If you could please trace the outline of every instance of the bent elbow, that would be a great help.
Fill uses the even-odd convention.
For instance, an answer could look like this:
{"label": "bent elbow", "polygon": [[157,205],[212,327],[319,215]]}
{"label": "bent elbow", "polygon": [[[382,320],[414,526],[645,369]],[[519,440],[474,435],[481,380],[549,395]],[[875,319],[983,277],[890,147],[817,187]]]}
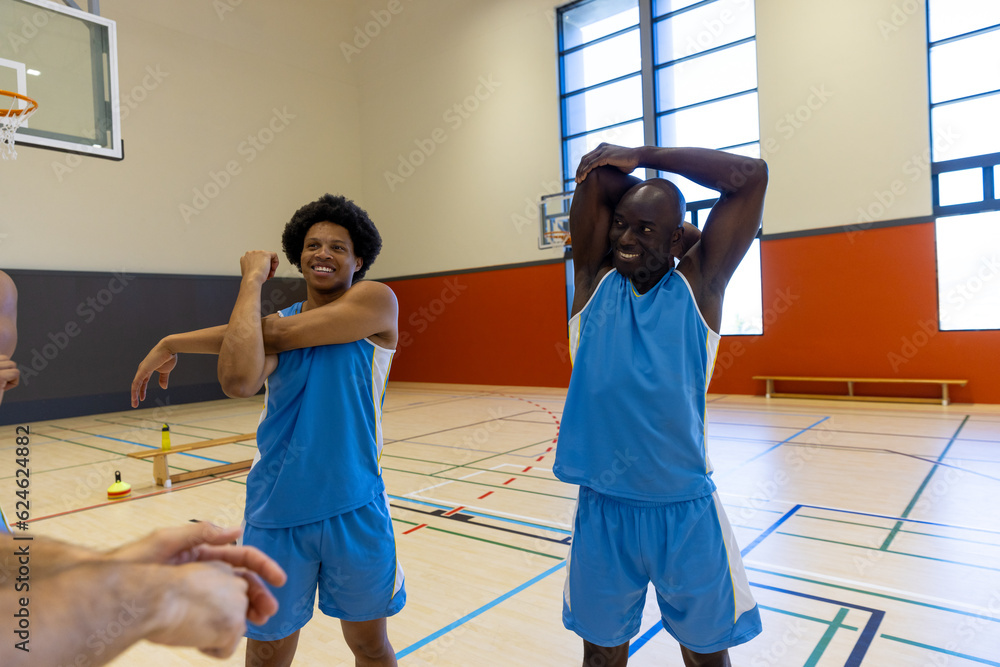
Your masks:
{"label": "bent elbow", "polygon": [[218,376],[221,388],[226,395],[231,398],[247,398],[256,394],[260,389],[259,385],[256,386],[252,379],[239,373],[229,372],[220,369]]}
{"label": "bent elbow", "polygon": [[247,384],[237,383],[223,383],[222,386],[223,391],[229,398],[248,398],[254,396],[259,389],[256,389]]}

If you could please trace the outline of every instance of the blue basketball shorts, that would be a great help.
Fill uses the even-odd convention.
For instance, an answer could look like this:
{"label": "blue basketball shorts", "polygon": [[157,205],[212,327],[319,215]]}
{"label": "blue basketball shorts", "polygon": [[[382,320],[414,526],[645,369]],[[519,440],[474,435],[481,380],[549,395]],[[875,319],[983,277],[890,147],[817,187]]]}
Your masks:
{"label": "blue basketball shorts", "polygon": [[653,584],[665,629],[682,645],[697,653],[711,653],[747,642],[762,631],[759,612],[748,585],[739,549],[717,494],[685,502],[657,504],[606,496],[581,486],[578,500],[564,594],[563,619],[565,627],[593,644],[609,647],[623,645],[638,634],[649,582]]}
{"label": "blue basketball shorts", "polygon": [[320,610],[326,615],[348,621],[367,621],[394,615],[404,607],[406,597],[403,571],[396,559],[396,549],[387,496],[383,493],[361,508],[317,522],[288,528],[258,528],[248,524],[244,527],[243,544],[257,547],[283,567],[289,577],[283,587],[268,586],[279,602],[278,612],[261,626],[248,624],[247,638],[266,641],[282,639],[302,628],[312,617],[318,588]]}

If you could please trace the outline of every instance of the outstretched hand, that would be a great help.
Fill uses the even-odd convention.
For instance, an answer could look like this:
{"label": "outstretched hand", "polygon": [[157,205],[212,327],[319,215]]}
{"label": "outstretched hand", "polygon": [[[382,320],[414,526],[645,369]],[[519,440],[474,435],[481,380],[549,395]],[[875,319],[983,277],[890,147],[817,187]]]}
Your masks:
{"label": "outstretched hand", "polygon": [[169,373],[175,368],[177,361],[177,355],[169,351],[161,341],[148,354],[140,364],[131,386],[131,406],[134,408],[138,407],[140,401],[145,400],[148,382],[154,372],[159,372],[159,384],[161,388],[167,389]]}
{"label": "outstretched hand", "polygon": [[592,170],[600,166],[613,166],[627,174],[639,167],[639,149],[617,146],[601,142],[599,146],[582,157],[576,173],[576,183],[581,183]]}

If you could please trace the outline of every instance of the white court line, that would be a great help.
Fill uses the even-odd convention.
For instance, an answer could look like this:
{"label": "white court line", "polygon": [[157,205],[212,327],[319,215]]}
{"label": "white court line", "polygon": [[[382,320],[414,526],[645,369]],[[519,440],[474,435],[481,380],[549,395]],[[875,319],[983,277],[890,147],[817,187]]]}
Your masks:
{"label": "white court line", "polygon": [[518,469],[522,470],[526,467],[529,467],[533,470],[537,470],[545,472],[552,473],[552,470],[544,468],[532,466],[525,466],[522,464],[503,463],[489,469],[494,470],[497,468],[508,466],[507,467],[519,468]]}
{"label": "white court line", "polygon": [[[988,608],[957,601],[921,594],[911,590],[906,590],[876,585],[849,579],[821,574],[816,572],[774,565],[757,561],[745,560],[746,565],[781,573],[793,574],[813,579],[817,579],[858,588],[863,592],[867,590],[889,593],[902,597],[903,601],[916,600],[954,607],[960,607],[970,611],[994,617],[997,612]],[[768,574],[764,572],[754,574]]]}
{"label": "white court line", "polygon": [[495,470],[501,467],[506,466],[521,467],[514,464],[502,463],[491,467],[487,470],[479,470],[465,476],[450,480],[405,494],[402,495],[408,496],[450,484],[456,481],[465,480],[480,474]]}
{"label": "white court line", "polygon": [[[480,512],[487,515],[496,515],[519,520],[531,523],[542,524],[566,530],[571,530],[570,524],[551,521],[535,517],[531,517],[500,511],[493,508],[488,508],[470,505],[463,505],[464,509]],[[450,506],[456,506],[455,500],[447,500],[425,497],[417,497],[415,495],[413,499]]]}
{"label": "white court line", "polygon": [[484,473],[489,471],[482,470],[480,471],[476,471],[468,475],[459,478],[453,479],[421,489],[404,494],[404,496],[409,496],[429,490],[441,487],[455,482],[465,480],[474,476]]}

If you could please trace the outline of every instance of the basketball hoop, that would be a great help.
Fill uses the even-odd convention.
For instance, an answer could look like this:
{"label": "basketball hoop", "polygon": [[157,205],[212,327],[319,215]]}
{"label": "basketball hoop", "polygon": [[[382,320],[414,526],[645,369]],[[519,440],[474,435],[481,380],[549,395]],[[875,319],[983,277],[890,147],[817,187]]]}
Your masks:
{"label": "basketball hoop", "polygon": [[[14,137],[19,127],[25,123],[38,109],[38,103],[29,97],[9,91],[0,90],[0,156],[4,159],[16,159],[15,141]],[[9,105],[6,98],[10,98]]]}
{"label": "basketball hoop", "polygon": [[570,232],[563,230],[554,230],[543,233],[543,236],[546,242],[549,246],[562,245],[564,246],[571,245],[571,239]]}

